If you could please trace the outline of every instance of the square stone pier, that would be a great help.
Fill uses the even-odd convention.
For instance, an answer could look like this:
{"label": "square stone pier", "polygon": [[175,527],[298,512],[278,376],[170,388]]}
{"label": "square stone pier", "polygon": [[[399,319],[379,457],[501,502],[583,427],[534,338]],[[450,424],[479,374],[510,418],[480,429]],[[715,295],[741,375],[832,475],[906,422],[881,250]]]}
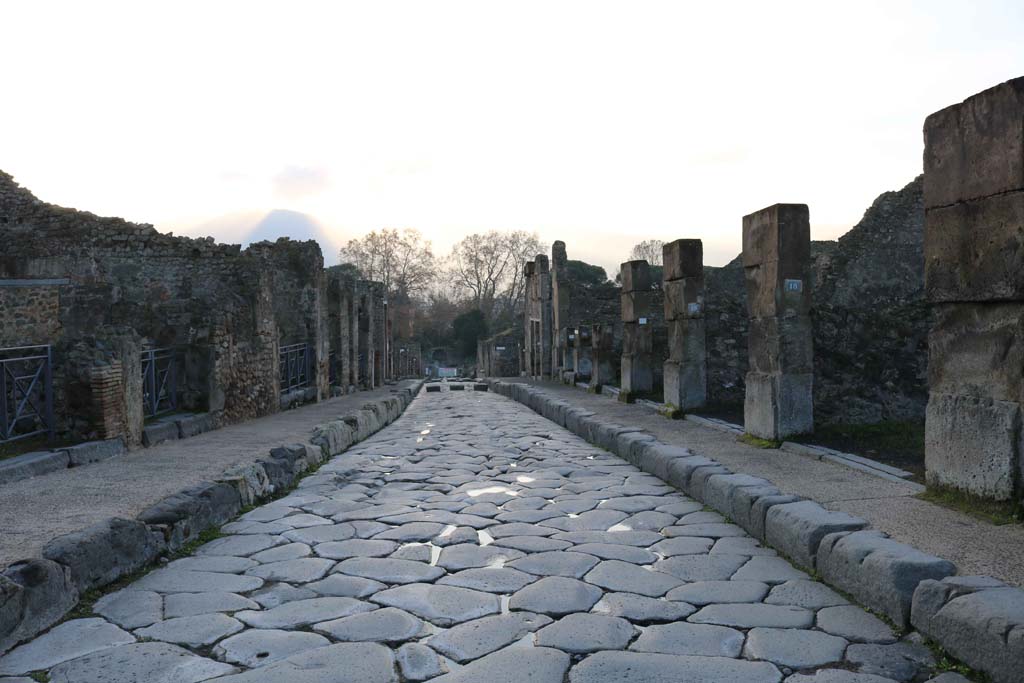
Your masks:
{"label": "square stone pier", "polygon": [[705,291],[701,239],[681,239],[663,245],[663,276],[664,310],[668,331],[668,358],[663,367],[663,399],[666,404],[683,412],[688,412],[704,406],[707,401],[707,365],[705,307]]}
{"label": "square stone pier", "polygon": [[925,290],[935,318],[929,337],[929,399],[926,416],[926,477],[929,485],[947,486],[991,500],[1021,500],[1024,438],[1021,404],[1024,399],[1024,77],[991,88],[929,116],[924,124]]}
{"label": "square stone pier", "polygon": [[649,264],[645,259],[622,263],[620,267],[622,288],[621,299],[621,313],[623,324],[623,334],[621,368],[620,400],[628,402],[634,399],[636,394],[652,392],[653,386],[653,298],[651,288],[652,281]]}
{"label": "square stone pier", "polygon": [[748,352],[749,359],[744,408],[745,431],[754,436],[771,440],[781,440],[791,435],[811,432],[813,428],[813,345],[811,317],[810,236],[808,206],[801,204],[778,204],[743,217],[743,259],[749,317]]}

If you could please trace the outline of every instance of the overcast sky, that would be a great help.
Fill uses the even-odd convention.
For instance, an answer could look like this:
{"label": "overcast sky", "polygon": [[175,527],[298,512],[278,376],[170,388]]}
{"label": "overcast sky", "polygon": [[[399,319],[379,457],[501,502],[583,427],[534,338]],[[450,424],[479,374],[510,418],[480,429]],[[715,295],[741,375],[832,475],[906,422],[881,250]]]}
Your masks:
{"label": "overcast sky", "polygon": [[157,225],[158,229],[236,241],[272,210],[303,214],[337,243],[379,227],[418,227],[442,254],[467,233],[492,229],[535,229],[546,244],[563,238],[570,255],[614,269],[639,239],[701,237],[708,264],[721,265],[739,252],[741,215],[777,202],[809,203],[813,239],[833,239],[852,227],[879,192],[902,187],[921,171],[922,123],[927,114],[1012,77],[1024,75],[1024,1],[804,2],[528,2],[384,2],[53,2],[34,0],[0,4],[0,167],[45,201]]}

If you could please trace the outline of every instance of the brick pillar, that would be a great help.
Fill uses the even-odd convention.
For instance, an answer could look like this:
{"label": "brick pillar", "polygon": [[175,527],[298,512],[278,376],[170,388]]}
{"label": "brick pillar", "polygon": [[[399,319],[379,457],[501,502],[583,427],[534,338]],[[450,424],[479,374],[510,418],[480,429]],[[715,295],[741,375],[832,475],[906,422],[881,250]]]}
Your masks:
{"label": "brick pillar", "polygon": [[663,246],[663,276],[664,310],[668,328],[669,359],[664,363],[664,403],[685,412],[703,407],[707,400],[707,362],[704,302],[705,296],[702,255],[702,242],[698,239],[679,239]]}
{"label": "brick pillar", "polygon": [[612,354],[614,347],[614,326],[598,324],[591,327],[591,340],[592,368],[588,391],[592,393],[600,393],[603,385],[613,380]]}
{"label": "brick pillar", "polygon": [[929,484],[947,486],[990,499],[1003,501],[1021,498],[1024,439],[1021,404],[1024,397],[1024,147],[1024,78],[1017,78],[928,116],[924,126],[925,290],[935,318],[929,337],[929,398],[926,417],[926,477]]}
{"label": "brick pillar", "polygon": [[811,318],[810,237],[808,206],[795,204],[778,204],[743,217],[743,258],[750,320],[748,340],[749,371],[746,377],[744,416],[746,433],[762,438],[780,440],[791,435],[811,432],[813,428],[813,346]]}
{"label": "brick pillar", "polygon": [[653,350],[651,278],[649,264],[644,260],[622,263],[620,269],[622,286],[621,303],[621,316],[623,323],[623,341],[621,365],[620,401],[631,402],[636,394],[650,392],[653,388],[653,375],[652,360]]}

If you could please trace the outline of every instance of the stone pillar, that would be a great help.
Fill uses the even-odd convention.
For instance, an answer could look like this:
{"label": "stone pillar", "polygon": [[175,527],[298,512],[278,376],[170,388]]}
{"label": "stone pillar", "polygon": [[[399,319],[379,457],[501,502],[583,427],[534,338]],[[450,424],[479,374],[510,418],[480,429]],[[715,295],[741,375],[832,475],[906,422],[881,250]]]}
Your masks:
{"label": "stone pillar", "polygon": [[664,363],[663,380],[664,403],[673,411],[688,412],[704,406],[707,400],[707,365],[705,316],[704,307],[705,292],[702,255],[702,242],[698,239],[679,239],[663,246],[663,276],[664,310],[668,328],[668,360]]}
{"label": "stone pillar", "polygon": [[1024,155],[1024,77],[992,88],[929,116],[924,124],[925,290],[935,318],[929,337],[929,399],[926,416],[926,478],[929,485],[946,486],[989,499],[1003,501],[1021,499],[1024,440],[1021,405],[1024,400]]}
{"label": "stone pillar", "polygon": [[781,440],[791,435],[811,432],[813,428],[813,346],[811,318],[810,237],[808,206],[800,204],[778,204],[743,217],[743,259],[749,317],[748,351],[749,371],[747,375],[744,411],[745,431],[753,436],[773,440]]}
{"label": "stone pillar", "polygon": [[568,321],[569,305],[569,289],[566,277],[567,251],[565,243],[561,241],[555,241],[552,246],[550,268],[551,298],[551,307],[553,338],[552,363],[552,375],[564,382],[564,371],[572,369],[570,365],[570,349],[568,337],[571,332]]}
{"label": "stone pillar", "polygon": [[621,302],[621,315],[623,323],[623,342],[621,364],[620,401],[631,402],[637,394],[651,392],[653,388],[653,372],[652,363],[653,347],[651,278],[649,264],[644,260],[625,262],[620,267],[622,287]]}
{"label": "stone pillar", "polygon": [[572,359],[574,374],[574,383],[583,379],[589,380],[593,372],[591,331],[589,327],[585,326],[576,327],[572,347]]}
{"label": "stone pillar", "polygon": [[553,371],[553,351],[554,339],[551,282],[548,259],[544,254],[536,256],[535,262],[536,266],[537,292],[539,315],[539,378],[551,380]]}
{"label": "stone pillar", "polygon": [[614,347],[614,326],[597,324],[591,327],[592,367],[588,391],[592,393],[600,393],[603,385],[613,380],[612,354]]}

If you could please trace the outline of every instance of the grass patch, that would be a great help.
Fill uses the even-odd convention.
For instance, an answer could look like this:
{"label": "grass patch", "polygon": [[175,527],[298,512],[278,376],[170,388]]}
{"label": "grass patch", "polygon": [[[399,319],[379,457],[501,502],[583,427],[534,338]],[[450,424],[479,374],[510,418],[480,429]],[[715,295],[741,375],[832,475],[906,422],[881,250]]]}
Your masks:
{"label": "grass patch", "polygon": [[1024,507],[1021,503],[992,501],[948,487],[930,485],[925,492],[918,494],[917,498],[951,509],[959,511],[995,525],[1018,524],[1024,523]]}
{"label": "grass patch", "polygon": [[36,671],[28,674],[29,678],[38,683],[49,683],[51,679],[46,671]]}
{"label": "grass patch", "polygon": [[936,671],[940,673],[951,672],[959,674],[976,683],[990,683],[991,680],[989,676],[983,672],[977,671],[948,654],[941,645],[929,639],[925,639],[924,644],[932,651],[936,664]]}
{"label": "grass patch", "polygon": [[765,439],[745,433],[737,437],[737,441],[756,448],[767,449],[779,449],[783,445],[781,441]]}

